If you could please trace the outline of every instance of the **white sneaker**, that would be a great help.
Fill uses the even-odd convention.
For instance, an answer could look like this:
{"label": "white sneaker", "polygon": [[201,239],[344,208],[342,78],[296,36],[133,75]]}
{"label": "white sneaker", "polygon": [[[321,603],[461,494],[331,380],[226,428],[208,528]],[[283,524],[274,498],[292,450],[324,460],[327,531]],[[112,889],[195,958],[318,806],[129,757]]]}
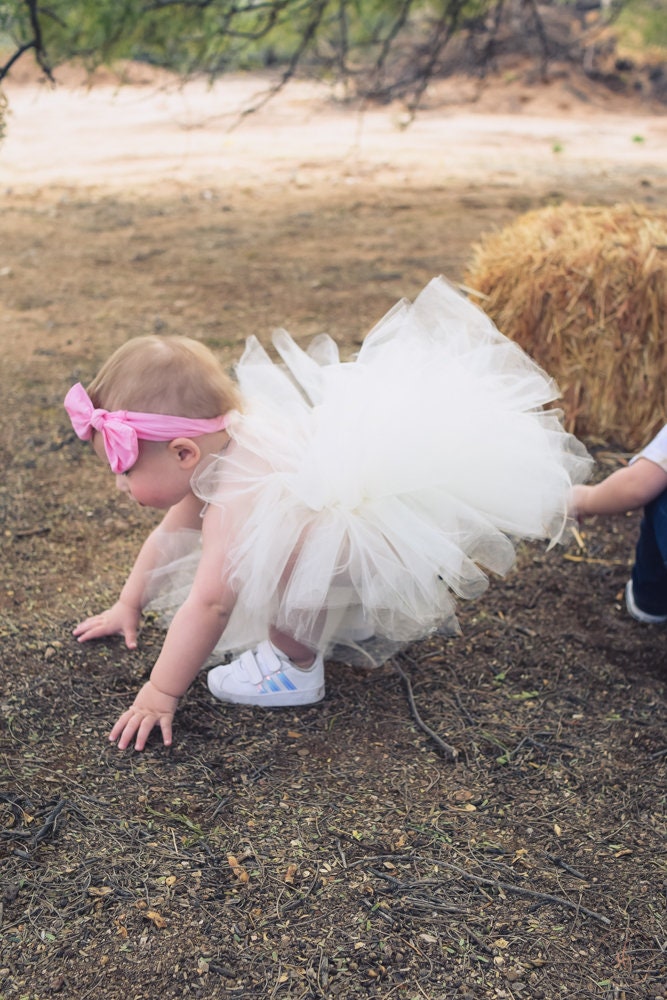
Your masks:
{"label": "white sneaker", "polygon": [[209,671],[207,681],[210,692],[219,700],[230,703],[270,707],[292,706],[311,704],[322,700],[325,693],[323,656],[318,653],[312,666],[306,669],[297,668],[288,657],[267,640],[261,643],[253,650],[246,651],[238,658],[227,664],[220,665]]}
{"label": "white sneaker", "polygon": [[663,624],[667,622],[667,615],[656,615],[646,612],[639,608],[635,601],[632,580],[629,580],[626,585],[625,592],[625,600],[628,613],[636,620],[645,624]]}

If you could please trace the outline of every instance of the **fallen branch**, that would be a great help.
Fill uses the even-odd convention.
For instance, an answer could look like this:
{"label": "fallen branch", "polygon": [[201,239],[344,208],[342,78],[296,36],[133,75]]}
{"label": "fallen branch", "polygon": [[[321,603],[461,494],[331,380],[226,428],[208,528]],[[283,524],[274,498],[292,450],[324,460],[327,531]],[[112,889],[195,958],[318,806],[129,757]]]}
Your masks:
{"label": "fallen branch", "polygon": [[612,925],[610,919],[603,915],[584,907],[580,903],[571,901],[567,898],[541,892],[482,876],[475,875],[451,864],[438,861],[437,864],[457,873],[467,880],[486,887],[498,889],[509,893],[534,899],[544,903],[550,903],[568,908],[579,912],[608,926]]}
{"label": "fallen branch", "polygon": [[[401,859],[405,861],[428,861],[439,868],[451,871],[474,884],[535,900],[541,903],[549,903],[576,911],[607,926],[611,926],[611,920],[605,916],[565,897],[541,892],[488,877],[474,874],[453,864],[445,862],[441,859],[427,859],[412,855]],[[372,873],[391,883],[394,891],[407,891],[426,884],[439,885],[441,880],[433,879],[404,882],[371,868]],[[348,867],[358,867],[378,861],[396,857],[396,855],[378,855],[373,857],[356,861]]]}

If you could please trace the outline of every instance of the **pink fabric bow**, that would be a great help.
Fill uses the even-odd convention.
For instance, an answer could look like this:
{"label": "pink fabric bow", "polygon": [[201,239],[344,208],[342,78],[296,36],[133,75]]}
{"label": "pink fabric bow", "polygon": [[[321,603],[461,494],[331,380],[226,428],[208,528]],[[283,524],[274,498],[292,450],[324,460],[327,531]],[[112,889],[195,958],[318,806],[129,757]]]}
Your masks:
{"label": "pink fabric bow", "polygon": [[176,416],[120,410],[111,412],[94,408],[91,400],[81,383],[76,383],[68,392],[63,402],[77,436],[83,440],[89,440],[95,430],[101,434],[105,450],[112,472],[118,474],[128,471],[138,459],[138,440],[159,441],[169,441],[180,436],[194,437],[224,429],[229,421],[227,415],[212,418],[198,419]]}

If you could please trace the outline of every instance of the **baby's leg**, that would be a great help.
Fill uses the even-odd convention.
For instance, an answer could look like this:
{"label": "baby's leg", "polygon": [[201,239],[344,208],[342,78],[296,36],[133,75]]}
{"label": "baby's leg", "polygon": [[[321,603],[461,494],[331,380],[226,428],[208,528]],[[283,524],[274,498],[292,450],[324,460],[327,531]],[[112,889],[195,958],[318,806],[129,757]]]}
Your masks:
{"label": "baby's leg", "polygon": [[[324,697],[325,692],[323,655],[317,648],[317,639],[326,620],[326,611],[315,617],[312,644],[307,645],[273,626],[269,627],[269,638],[230,662],[216,667],[209,672],[207,680],[209,689],[214,696],[224,702],[265,707],[294,706],[315,703]],[[284,574],[282,584],[286,585],[293,568],[293,559]]]}
{"label": "baby's leg", "polygon": [[317,651],[300,643],[288,634],[280,631],[272,626],[270,630],[270,640],[275,646],[291,660],[293,665],[299,669],[307,669],[311,667],[317,655]]}

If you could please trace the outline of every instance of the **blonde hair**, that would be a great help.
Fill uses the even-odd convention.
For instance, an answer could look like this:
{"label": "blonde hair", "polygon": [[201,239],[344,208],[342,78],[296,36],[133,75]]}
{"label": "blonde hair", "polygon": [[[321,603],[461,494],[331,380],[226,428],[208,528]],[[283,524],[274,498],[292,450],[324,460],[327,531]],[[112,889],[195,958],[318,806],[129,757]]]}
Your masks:
{"label": "blonde hair", "polygon": [[198,419],[220,416],[232,409],[241,409],[240,391],[210,350],[199,342],[186,337],[149,335],[131,339],[114,352],[91,383],[87,391],[94,406],[110,410],[126,410],[188,417]]}

